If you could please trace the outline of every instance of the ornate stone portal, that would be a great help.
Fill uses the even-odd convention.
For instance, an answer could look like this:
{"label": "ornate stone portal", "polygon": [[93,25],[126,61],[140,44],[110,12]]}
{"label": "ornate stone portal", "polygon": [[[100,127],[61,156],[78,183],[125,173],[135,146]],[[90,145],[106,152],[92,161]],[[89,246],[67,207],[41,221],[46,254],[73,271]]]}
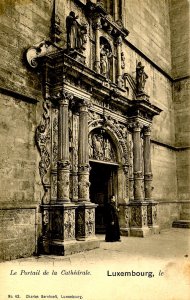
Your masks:
{"label": "ornate stone portal", "polygon": [[[91,162],[115,166],[114,192],[120,212],[120,224],[122,234],[128,235],[143,236],[158,229],[157,222],[157,205],[152,199],[152,178],[150,148],[150,127],[154,116],[159,114],[161,110],[150,103],[148,97],[144,92],[144,88],[147,77],[140,63],[138,64],[136,81],[132,94],[138,96],[131,100],[127,98],[128,90],[124,88],[124,78],[125,58],[122,49],[123,38],[129,33],[119,25],[110,20],[101,6],[86,4],[86,15],[92,17],[91,30],[95,43],[94,48],[86,38],[81,39],[81,35],[87,32],[87,26],[79,22],[74,12],[70,12],[65,21],[65,25],[67,32],[67,46],[61,50],[52,42],[44,49],[45,42],[29,49],[27,53],[28,62],[33,68],[39,65],[42,74],[44,99],[42,120],[36,131],[36,141],[40,155],[39,170],[44,191],[41,208],[42,212],[42,235],[41,242],[44,252],[63,255],[99,246],[95,236],[95,211],[97,204],[91,202],[89,191],[91,183],[89,179]],[[92,68],[86,65],[85,46],[94,49]]]}

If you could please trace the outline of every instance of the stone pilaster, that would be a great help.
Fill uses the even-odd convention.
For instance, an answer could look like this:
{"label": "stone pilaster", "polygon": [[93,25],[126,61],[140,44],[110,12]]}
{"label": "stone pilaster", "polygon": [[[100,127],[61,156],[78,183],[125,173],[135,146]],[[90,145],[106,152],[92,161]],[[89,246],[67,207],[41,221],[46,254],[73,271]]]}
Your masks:
{"label": "stone pilaster", "polygon": [[116,43],[117,45],[117,63],[118,61],[117,66],[117,78],[116,83],[117,81],[118,86],[122,88],[123,86],[122,72],[121,61],[121,50],[122,42],[122,38],[120,35],[117,39]]}
{"label": "stone pilaster", "polygon": [[100,35],[101,23],[101,19],[99,17],[95,20],[94,24],[95,32],[95,71],[98,73],[100,73]]}

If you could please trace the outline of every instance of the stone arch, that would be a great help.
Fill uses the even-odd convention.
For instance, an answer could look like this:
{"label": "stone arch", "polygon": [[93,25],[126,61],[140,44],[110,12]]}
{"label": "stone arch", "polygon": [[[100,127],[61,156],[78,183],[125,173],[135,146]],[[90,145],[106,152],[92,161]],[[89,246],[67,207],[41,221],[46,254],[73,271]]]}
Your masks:
{"label": "stone arch", "polygon": [[118,182],[117,193],[116,197],[119,205],[123,203],[127,203],[129,200],[129,172],[128,153],[127,140],[127,136],[125,136],[122,130],[122,125],[118,123],[113,119],[109,117],[98,118],[98,115],[97,118],[89,122],[89,135],[94,130],[100,128],[104,129],[106,132],[110,137],[115,147],[117,155],[117,159],[118,169],[117,174]]}

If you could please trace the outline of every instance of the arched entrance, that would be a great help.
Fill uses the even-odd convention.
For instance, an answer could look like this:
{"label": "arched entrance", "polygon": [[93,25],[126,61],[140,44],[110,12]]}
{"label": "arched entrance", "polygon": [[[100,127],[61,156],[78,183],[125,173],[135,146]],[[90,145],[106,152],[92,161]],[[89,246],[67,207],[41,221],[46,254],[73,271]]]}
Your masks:
{"label": "arched entrance", "polygon": [[111,138],[109,134],[102,128],[97,128],[90,132],[89,138],[89,142],[90,174],[90,198],[92,203],[98,204],[95,215],[95,229],[96,233],[105,233],[105,224],[104,220],[105,216],[105,207],[112,195],[115,195],[117,200],[118,190],[118,161],[116,147]]}

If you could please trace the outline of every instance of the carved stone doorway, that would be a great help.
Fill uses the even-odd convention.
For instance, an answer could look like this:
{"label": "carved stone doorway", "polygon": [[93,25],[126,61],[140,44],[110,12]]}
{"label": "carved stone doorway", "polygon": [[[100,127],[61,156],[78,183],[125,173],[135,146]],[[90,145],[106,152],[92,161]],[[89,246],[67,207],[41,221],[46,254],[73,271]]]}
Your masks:
{"label": "carved stone doorway", "polygon": [[113,194],[117,196],[117,171],[118,167],[117,164],[106,163],[100,162],[96,162],[90,161],[90,168],[91,166],[90,175],[90,198],[92,203],[98,204],[98,205],[95,212],[95,232],[98,233],[105,233],[105,224],[104,220],[105,216],[105,206],[108,202],[110,198]]}

